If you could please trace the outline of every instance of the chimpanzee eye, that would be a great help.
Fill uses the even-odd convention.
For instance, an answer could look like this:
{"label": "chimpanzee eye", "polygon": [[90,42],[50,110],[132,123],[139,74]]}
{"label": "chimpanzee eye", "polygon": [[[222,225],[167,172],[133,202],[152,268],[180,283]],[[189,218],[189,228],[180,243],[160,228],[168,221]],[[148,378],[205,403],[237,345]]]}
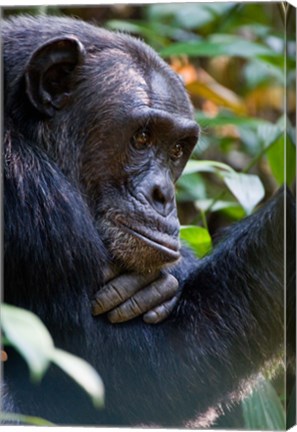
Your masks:
{"label": "chimpanzee eye", "polygon": [[137,132],[136,132],[131,139],[131,142],[134,147],[139,150],[141,150],[151,146],[151,138],[147,130],[141,130]]}
{"label": "chimpanzee eye", "polygon": [[182,157],[183,153],[183,147],[181,143],[175,143],[173,147],[172,147],[170,151],[170,155],[171,159],[175,161],[176,160]]}

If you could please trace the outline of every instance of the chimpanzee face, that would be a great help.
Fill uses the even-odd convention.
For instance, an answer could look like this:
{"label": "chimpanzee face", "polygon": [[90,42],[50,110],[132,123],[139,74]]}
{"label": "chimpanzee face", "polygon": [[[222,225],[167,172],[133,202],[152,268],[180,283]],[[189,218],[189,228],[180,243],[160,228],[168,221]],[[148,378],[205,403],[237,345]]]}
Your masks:
{"label": "chimpanzee face", "polygon": [[[180,175],[198,138],[198,127],[193,118],[192,109],[180,79],[148,47],[144,55],[137,45],[127,38],[127,50],[112,49],[88,51],[79,41],[72,37],[47,44],[46,49],[41,47],[37,56],[42,58],[32,64],[47,65],[47,78],[43,71],[43,81],[36,94],[32,93],[32,71],[27,74],[28,94],[35,106],[46,104],[54,125],[61,122],[67,113],[67,123],[71,123],[71,137],[83,137],[77,145],[80,149],[78,158],[79,180],[96,219],[98,229],[113,259],[126,268],[139,271],[148,271],[175,261],[179,258],[179,225],[176,208],[174,184]],[[69,55],[72,61],[61,63],[52,60]],[[43,89],[43,103],[40,99],[40,88]],[[76,57],[77,65],[72,63]],[[71,89],[72,97],[68,100]]]}

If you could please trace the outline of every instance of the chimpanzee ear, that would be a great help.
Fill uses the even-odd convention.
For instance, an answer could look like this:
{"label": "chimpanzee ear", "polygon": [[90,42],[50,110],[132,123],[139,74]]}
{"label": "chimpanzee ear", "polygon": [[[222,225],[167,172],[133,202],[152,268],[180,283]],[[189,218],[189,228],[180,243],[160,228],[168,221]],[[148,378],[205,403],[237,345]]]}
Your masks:
{"label": "chimpanzee ear", "polygon": [[34,52],[27,66],[25,75],[26,83],[26,90],[30,100],[34,107],[42,113],[52,117],[56,110],[61,109],[68,101],[71,91],[71,79],[72,73],[77,65],[83,62],[85,54],[85,50],[81,42],[73,36],[68,36],[61,38],[54,38],[44,44]]}

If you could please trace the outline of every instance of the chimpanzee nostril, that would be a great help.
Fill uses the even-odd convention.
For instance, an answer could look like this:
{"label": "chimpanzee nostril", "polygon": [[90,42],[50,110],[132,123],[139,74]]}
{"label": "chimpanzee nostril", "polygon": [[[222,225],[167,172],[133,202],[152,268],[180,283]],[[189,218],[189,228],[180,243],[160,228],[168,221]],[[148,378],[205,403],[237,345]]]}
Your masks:
{"label": "chimpanzee nostril", "polygon": [[167,204],[166,203],[166,198],[163,193],[160,187],[159,186],[155,186],[153,190],[152,195],[153,202],[158,202],[163,205]]}

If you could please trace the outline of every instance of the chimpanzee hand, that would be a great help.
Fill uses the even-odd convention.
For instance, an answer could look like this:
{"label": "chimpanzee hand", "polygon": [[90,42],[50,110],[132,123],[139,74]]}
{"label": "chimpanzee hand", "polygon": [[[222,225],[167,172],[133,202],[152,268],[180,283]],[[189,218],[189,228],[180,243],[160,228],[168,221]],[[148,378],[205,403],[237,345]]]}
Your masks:
{"label": "chimpanzee hand", "polygon": [[143,314],[144,321],[151,324],[158,323],[165,319],[171,312],[176,304],[179,296],[178,291],[179,285],[177,280],[174,276],[159,271],[141,275],[134,273],[123,274],[118,276],[115,271],[108,269],[105,275],[106,285],[96,293],[93,303],[93,315],[99,315],[108,312],[108,319],[113,323],[118,323],[127,321]]}

